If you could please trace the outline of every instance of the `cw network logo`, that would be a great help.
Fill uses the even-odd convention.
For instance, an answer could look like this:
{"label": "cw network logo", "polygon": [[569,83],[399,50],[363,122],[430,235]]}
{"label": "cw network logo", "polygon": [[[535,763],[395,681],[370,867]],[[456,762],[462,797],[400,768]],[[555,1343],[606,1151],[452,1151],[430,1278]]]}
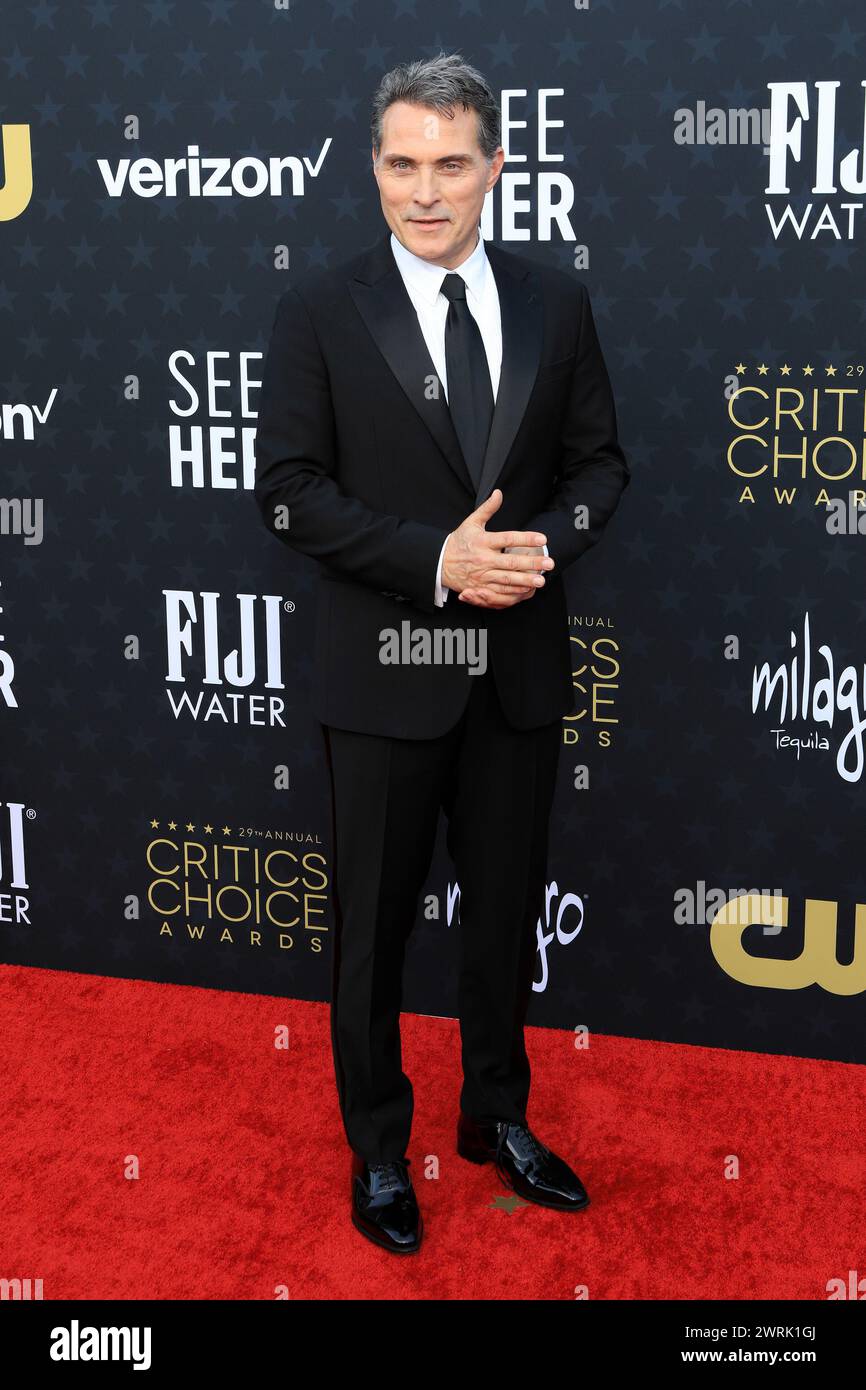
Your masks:
{"label": "cw network logo", "polygon": [[760,956],[744,950],[742,938],[748,927],[758,925],[775,928],[774,933],[790,930],[788,898],[777,894],[747,893],[729,900],[712,916],[709,937],[711,951],[722,970],[734,980],[750,986],[796,991],[816,984],[829,993],[841,996],[852,996],[866,991],[866,905],[855,903],[854,949],[850,964],[840,964],[837,953],[838,905],[835,901],[805,898],[801,950],[793,959]]}
{"label": "cw network logo", "polygon": [[0,221],[11,221],[18,217],[26,208],[31,200],[33,188],[30,128],[28,124],[2,124],[2,152],[5,182],[0,189]]}

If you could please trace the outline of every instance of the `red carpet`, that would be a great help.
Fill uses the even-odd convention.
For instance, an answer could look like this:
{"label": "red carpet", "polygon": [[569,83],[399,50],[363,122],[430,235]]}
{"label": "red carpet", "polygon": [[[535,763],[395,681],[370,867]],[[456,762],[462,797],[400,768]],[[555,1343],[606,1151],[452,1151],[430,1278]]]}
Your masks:
{"label": "red carpet", "polygon": [[[2,965],[0,995],[5,1076],[2,1088],[0,1278],[42,1278],[45,1298],[272,1299],[283,1284],[292,1299],[572,1299],[584,1284],[591,1299],[826,1299],[826,1281],[866,1267],[864,1068],[851,1065],[597,1036],[583,1053],[567,1032],[533,1028],[527,1034],[534,1079],[528,1119],[539,1136],[569,1160],[586,1184],[593,1204],[583,1213],[562,1214],[527,1205],[510,1212],[496,1202],[506,1194],[493,1169],[464,1163],[453,1151],[460,1078],[456,1022],[403,1015],[404,1065],[415,1086],[415,1120],[409,1158],[427,1228],[419,1255],[400,1257],[381,1251],[353,1230],[348,1219],[348,1158],[332,1079],[327,1005]],[[725,1180],[726,1156],[739,1157],[740,1179]],[[428,1155],[439,1157],[439,1180],[423,1178]],[[289,1050],[273,1046],[279,1025],[289,1025]],[[123,1176],[131,1154],[141,1165],[137,1181]]]}

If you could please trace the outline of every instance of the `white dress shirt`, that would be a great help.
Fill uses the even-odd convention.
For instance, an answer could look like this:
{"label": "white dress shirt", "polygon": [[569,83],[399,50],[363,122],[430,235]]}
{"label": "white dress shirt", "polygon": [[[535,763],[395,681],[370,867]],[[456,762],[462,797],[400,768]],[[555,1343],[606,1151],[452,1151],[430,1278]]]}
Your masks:
{"label": "white dress shirt", "polygon": [[[453,271],[411,254],[392,232],[390,241],[395,260],[415,310],[431,358],[448,400],[445,348],[445,330],[449,301],[440,291],[446,274],[457,273],[465,281],[467,305],[480,330],[489,369],[494,402],[497,396],[502,358],[501,314],[495,278],[480,233],[474,251]],[[440,582],[445,545],[443,545],[437,568],[434,597],[437,606],[444,606],[448,589]]]}
{"label": "white dress shirt", "polygon": [[494,400],[497,394],[502,356],[501,321],[496,282],[480,234],[473,252],[453,271],[412,254],[392,233],[390,241],[396,262],[416,311],[429,352],[448,399],[448,389],[444,339],[449,300],[440,292],[445,275],[458,273],[466,284],[468,306],[479,327],[488,361]]}

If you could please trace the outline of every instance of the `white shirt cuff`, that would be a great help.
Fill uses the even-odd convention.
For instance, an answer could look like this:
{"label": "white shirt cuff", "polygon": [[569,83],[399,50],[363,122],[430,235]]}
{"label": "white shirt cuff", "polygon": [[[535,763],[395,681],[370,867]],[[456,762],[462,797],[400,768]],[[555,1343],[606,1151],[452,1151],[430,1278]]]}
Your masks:
{"label": "white shirt cuff", "polygon": [[440,554],[437,568],[435,584],[434,599],[435,605],[440,607],[445,605],[448,591],[447,587],[443,586],[441,580],[441,575],[445,549],[449,536],[443,544]]}

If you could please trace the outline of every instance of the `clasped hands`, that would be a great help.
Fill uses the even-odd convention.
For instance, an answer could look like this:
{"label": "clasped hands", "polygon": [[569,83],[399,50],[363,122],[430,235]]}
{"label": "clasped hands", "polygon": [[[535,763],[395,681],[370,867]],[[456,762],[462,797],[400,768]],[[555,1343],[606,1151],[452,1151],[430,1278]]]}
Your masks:
{"label": "clasped hands", "polygon": [[487,532],[485,524],[501,505],[503,498],[501,489],[495,488],[488,499],[464,520],[449,537],[444,552],[441,577],[443,585],[457,592],[461,601],[485,608],[505,609],[527,599],[545,584],[543,572],[555,568],[553,559],[543,554],[546,536],[538,532],[513,531]]}

